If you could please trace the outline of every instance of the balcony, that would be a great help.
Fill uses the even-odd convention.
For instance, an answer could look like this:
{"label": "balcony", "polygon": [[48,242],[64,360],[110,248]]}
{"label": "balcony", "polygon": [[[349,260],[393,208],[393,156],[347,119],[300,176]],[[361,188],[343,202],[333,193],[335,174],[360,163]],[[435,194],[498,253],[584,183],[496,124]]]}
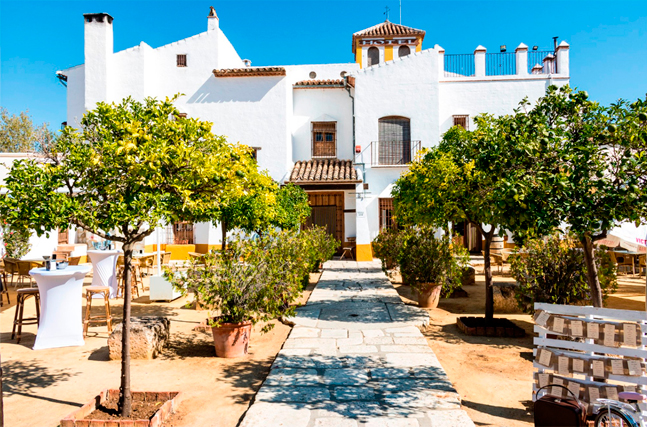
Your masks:
{"label": "balcony", "polygon": [[413,160],[421,148],[421,141],[412,141],[373,141],[370,148],[371,154],[371,166],[405,166]]}

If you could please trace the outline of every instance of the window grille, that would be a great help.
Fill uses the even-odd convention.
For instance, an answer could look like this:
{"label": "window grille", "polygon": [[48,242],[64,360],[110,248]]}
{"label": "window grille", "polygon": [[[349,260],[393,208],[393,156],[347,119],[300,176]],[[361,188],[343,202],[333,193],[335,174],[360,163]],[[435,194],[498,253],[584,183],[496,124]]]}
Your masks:
{"label": "window grille", "polygon": [[397,227],[393,218],[394,207],[393,209],[393,198],[379,198],[379,211],[380,231],[386,229],[391,229]]}
{"label": "window grille", "polygon": [[187,65],[187,55],[185,54],[178,54],[177,57],[177,67],[186,67]]}
{"label": "window grille", "polygon": [[371,66],[379,64],[379,49],[376,47],[370,47],[368,50],[367,54],[368,58],[368,66]]}
{"label": "window grille", "polygon": [[194,244],[193,223],[189,222],[178,222],[171,225],[167,228],[168,232],[167,237],[167,242],[174,244]]}
{"label": "window grille", "polygon": [[398,55],[399,57],[403,57],[409,55],[411,52],[410,47],[405,45],[406,46],[400,46],[398,50]]}
{"label": "window grille", "polygon": [[336,122],[312,122],[312,157],[336,157]]}
{"label": "window grille", "polygon": [[453,118],[453,126],[461,126],[463,129],[468,130],[469,122],[469,116],[467,115],[454,115]]}
{"label": "window grille", "polygon": [[411,162],[411,138],[410,119],[403,117],[392,116],[379,119],[378,165],[388,165],[405,164]]}

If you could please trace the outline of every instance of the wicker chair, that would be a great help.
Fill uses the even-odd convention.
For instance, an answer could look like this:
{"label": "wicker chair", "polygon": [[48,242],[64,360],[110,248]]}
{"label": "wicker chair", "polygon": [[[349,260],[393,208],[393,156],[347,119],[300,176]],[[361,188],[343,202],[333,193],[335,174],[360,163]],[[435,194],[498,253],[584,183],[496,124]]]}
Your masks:
{"label": "wicker chair", "polygon": [[17,263],[18,271],[18,279],[23,286],[26,278],[29,282],[29,287],[34,287],[34,283],[33,279],[31,275],[29,275],[29,271],[33,268],[39,267],[39,264],[34,262],[28,261],[23,261],[19,260]]}
{"label": "wicker chair", "polygon": [[[14,285],[14,276],[18,274],[17,259],[7,257],[3,259],[4,265],[4,271],[5,281],[7,282],[7,286]],[[9,279],[8,282],[7,278]]]}

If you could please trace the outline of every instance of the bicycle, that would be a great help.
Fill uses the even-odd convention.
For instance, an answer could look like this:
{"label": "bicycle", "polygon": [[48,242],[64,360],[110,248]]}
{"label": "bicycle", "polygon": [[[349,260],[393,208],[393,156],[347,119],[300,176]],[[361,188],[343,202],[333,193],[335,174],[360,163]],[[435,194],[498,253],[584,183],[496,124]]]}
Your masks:
{"label": "bicycle", "polygon": [[[596,415],[594,427],[647,427],[647,425],[643,422],[640,409],[637,403],[647,400],[647,396],[634,392],[620,392],[618,395],[619,400],[599,398],[593,405],[593,415]],[[620,400],[628,401],[628,403],[621,402]]]}

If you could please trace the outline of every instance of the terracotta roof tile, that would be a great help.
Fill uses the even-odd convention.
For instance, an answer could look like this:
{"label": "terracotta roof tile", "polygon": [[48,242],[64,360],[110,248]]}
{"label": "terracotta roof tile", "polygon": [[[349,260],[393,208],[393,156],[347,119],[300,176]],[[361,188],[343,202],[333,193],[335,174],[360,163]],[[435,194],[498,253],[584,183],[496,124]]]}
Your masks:
{"label": "terracotta roof tile", "polygon": [[422,36],[423,39],[426,33],[426,31],[393,23],[388,20],[384,22],[353,34],[353,44],[352,48],[354,53],[356,39],[358,39],[373,37],[398,36]]}
{"label": "terracotta roof tile", "polygon": [[237,77],[260,76],[286,76],[286,71],[284,67],[247,67],[245,68],[221,69],[214,69],[213,73],[215,77]]}
{"label": "terracotta roof tile", "polygon": [[349,183],[357,183],[361,182],[351,160],[327,159],[313,159],[306,161],[298,161],[294,166],[290,178],[287,182],[315,184],[319,183],[323,184],[328,183],[338,183],[342,182]]}
{"label": "terracotta roof tile", "polygon": [[294,87],[304,88],[315,87],[345,87],[344,79],[331,79],[329,80],[306,80],[300,81],[294,84]]}

